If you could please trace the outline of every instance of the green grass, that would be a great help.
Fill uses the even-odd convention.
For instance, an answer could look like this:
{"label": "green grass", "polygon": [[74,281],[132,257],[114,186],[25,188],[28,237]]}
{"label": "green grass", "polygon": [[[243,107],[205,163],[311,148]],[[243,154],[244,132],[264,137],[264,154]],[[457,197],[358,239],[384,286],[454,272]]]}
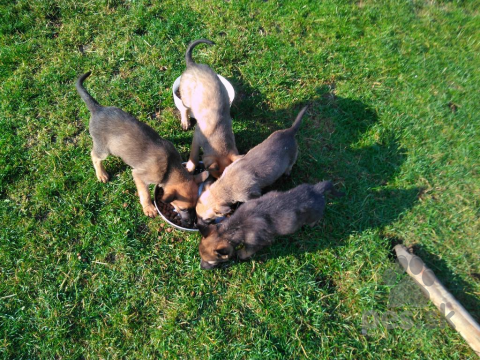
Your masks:
{"label": "green grass", "polygon": [[[400,240],[413,248],[476,319],[480,320],[480,179],[477,162],[480,157],[479,64],[480,42],[479,1],[252,1],[40,1],[1,2],[0,25],[0,358],[45,358],[223,358],[456,359],[477,358],[464,341],[451,327],[427,328],[426,315],[434,306],[401,308],[415,313],[411,330],[376,328],[362,335],[362,315],[367,311],[386,312],[391,288],[382,282],[382,275],[393,266],[391,243]],[[267,137],[272,131],[289,126],[303,104],[312,103],[298,136],[300,155],[291,177],[282,179],[274,187],[286,190],[301,183],[332,179],[347,195],[328,204],[324,221],[315,228],[304,228],[256,255],[252,260],[208,272],[199,270],[198,235],[164,231],[161,220],[143,216],[129,168],[118,159],[109,158],[105,165],[113,180],[107,184],[97,182],[90,158],[89,113],[73,87],[78,74],[93,70],[85,85],[101,104],[119,106],[154,128],[187,158],[193,132],[182,132],[171,94],[171,84],[183,72],[185,45],[200,36],[216,41],[215,47],[199,46],[194,53],[195,60],[208,64],[233,83],[237,93],[232,112],[237,143],[243,153]]]}

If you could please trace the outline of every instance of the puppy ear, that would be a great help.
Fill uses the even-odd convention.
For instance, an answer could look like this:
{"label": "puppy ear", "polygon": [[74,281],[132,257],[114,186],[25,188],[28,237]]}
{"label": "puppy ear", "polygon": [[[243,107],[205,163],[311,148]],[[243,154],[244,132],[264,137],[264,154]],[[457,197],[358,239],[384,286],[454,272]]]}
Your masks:
{"label": "puppy ear", "polygon": [[194,176],[194,182],[198,184],[205,181],[209,176],[209,172],[208,171],[204,171]]}
{"label": "puppy ear", "polygon": [[244,157],[246,155],[233,155],[233,154],[229,156],[230,160],[233,162]]}
{"label": "puppy ear", "polygon": [[209,165],[206,169],[209,171],[218,171],[220,168],[218,162],[215,161]]}
{"label": "puppy ear", "polygon": [[231,208],[230,206],[226,205],[220,205],[215,207],[216,213],[217,214],[221,214],[222,216],[230,213],[232,209]]}
{"label": "puppy ear", "polygon": [[204,184],[204,192],[208,191],[210,187],[213,183],[212,181],[205,181]]}
{"label": "puppy ear", "polygon": [[174,189],[173,191],[168,193],[164,193],[163,198],[162,196],[162,201],[166,203],[170,203],[176,199],[176,192]]}
{"label": "puppy ear", "polygon": [[249,199],[255,199],[261,196],[262,195],[261,191],[257,190],[253,190],[255,191],[251,191],[251,193],[249,195]]}
{"label": "puppy ear", "polygon": [[203,163],[206,169],[210,168],[215,161],[215,156],[211,155],[204,155],[202,158]]}
{"label": "puppy ear", "polygon": [[216,225],[212,224],[208,225],[203,225],[197,224],[199,231],[204,238],[208,237],[212,232],[216,230]]}
{"label": "puppy ear", "polygon": [[227,243],[224,243],[226,244],[222,244],[219,248],[218,246],[214,251],[217,257],[217,258],[225,260],[229,258],[230,254],[234,253],[233,252],[233,248],[231,244]]}

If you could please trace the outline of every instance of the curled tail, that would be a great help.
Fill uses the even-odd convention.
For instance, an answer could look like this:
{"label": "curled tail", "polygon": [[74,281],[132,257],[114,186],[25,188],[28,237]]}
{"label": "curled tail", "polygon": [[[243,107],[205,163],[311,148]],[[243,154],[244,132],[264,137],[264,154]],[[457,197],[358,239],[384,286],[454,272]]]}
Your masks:
{"label": "curled tail", "polygon": [[201,43],[205,43],[210,45],[214,45],[214,42],[211,41],[206,39],[199,39],[190,43],[187,49],[185,57],[187,68],[192,66],[196,64],[193,60],[192,57],[192,51],[195,46]]}
{"label": "curled tail", "polygon": [[89,94],[83,86],[83,83],[86,78],[90,76],[91,72],[88,72],[83,75],[79,77],[76,83],[76,87],[77,91],[82,99],[86,104],[88,108],[92,113],[96,111],[100,106],[96,100]]}
{"label": "curled tail", "polygon": [[333,196],[337,197],[341,197],[345,195],[344,193],[340,192],[337,191],[334,187],[333,183],[330,181],[324,181],[318,183],[314,185],[315,190],[321,193],[325,193],[330,192]]}
{"label": "curled tail", "polygon": [[308,108],[308,105],[302,108],[302,109],[297,116],[293,124],[289,130],[291,130],[295,133],[297,132],[301,124],[303,116]]}

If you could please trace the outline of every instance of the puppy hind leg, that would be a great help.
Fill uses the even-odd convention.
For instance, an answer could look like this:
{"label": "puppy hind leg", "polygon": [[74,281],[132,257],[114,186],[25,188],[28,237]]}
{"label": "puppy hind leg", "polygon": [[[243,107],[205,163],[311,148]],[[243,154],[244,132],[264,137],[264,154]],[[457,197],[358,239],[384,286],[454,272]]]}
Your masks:
{"label": "puppy hind leg", "polygon": [[190,127],[189,115],[188,117],[189,110],[186,107],[185,109],[180,111],[181,117],[181,123],[183,130],[188,130]]}
{"label": "puppy hind leg", "polygon": [[98,151],[98,150],[94,145],[94,147],[91,152],[91,156],[94,168],[96,173],[97,179],[101,182],[105,183],[109,181],[109,176],[104,167],[101,160],[105,160],[108,155],[108,152],[104,151]]}
{"label": "puppy hind leg", "polygon": [[286,171],[283,173],[287,176],[290,176],[292,169],[297,160],[298,154],[298,150],[297,150],[294,155],[293,160],[289,167],[287,167]]}
{"label": "puppy hind leg", "polygon": [[306,220],[305,218],[305,223],[309,225],[309,226],[313,228],[314,227],[321,226],[322,219],[323,217],[323,207],[319,209],[318,209],[311,213],[307,215]]}
{"label": "puppy hind leg", "polygon": [[293,163],[292,165],[288,167],[286,171],[285,170],[284,175],[289,176],[291,175],[292,167],[293,169]]}
{"label": "puppy hind leg", "polygon": [[137,188],[140,201],[145,215],[154,218],[157,214],[155,207],[152,202],[150,195],[149,189],[148,188],[148,184],[143,180],[141,175],[135,169],[132,171],[132,175],[135,182]]}
{"label": "puppy hind leg", "polygon": [[315,221],[309,223],[308,225],[312,228],[313,228],[320,224],[320,218],[319,220],[315,220]]}

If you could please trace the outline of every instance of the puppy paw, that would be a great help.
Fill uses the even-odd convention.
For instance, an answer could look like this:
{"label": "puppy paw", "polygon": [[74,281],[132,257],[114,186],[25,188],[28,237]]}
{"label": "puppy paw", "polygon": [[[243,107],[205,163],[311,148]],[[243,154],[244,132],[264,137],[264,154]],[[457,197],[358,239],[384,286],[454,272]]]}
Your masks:
{"label": "puppy paw", "polygon": [[189,130],[191,126],[190,127],[190,122],[187,117],[187,119],[182,118],[181,121],[182,129],[186,131],[187,130]]}
{"label": "puppy paw", "polygon": [[312,228],[319,226],[320,222],[320,220],[313,222],[309,224],[308,225]]}
{"label": "puppy paw", "polygon": [[243,261],[249,259],[255,252],[255,250],[250,249],[246,249],[245,247],[243,248],[238,250],[237,253],[237,257],[241,260]]}
{"label": "puppy paw", "polygon": [[143,211],[145,215],[149,217],[154,218],[157,216],[157,212],[155,206],[152,204],[149,205],[144,207],[143,206]]}
{"label": "puppy paw", "polygon": [[284,173],[285,176],[289,176],[291,175],[292,167],[291,167],[287,169]]}
{"label": "puppy paw", "polygon": [[100,173],[96,173],[97,178],[100,182],[104,183],[108,182],[109,178],[109,177],[108,173],[104,172],[98,172]]}
{"label": "puppy paw", "polygon": [[190,160],[189,160],[186,165],[186,168],[188,172],[192,173],[194,172],[196,167],[194,163]]}

